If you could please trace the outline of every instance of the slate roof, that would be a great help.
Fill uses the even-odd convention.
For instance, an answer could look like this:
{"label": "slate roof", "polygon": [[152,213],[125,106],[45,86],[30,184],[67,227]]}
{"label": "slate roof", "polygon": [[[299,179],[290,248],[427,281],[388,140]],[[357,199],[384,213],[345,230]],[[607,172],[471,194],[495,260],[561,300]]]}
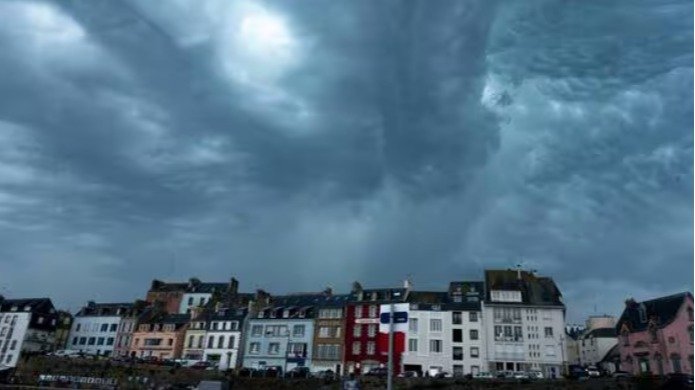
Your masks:
{"label": "slate roof", "polygon": [[490,294],[491,290],[503,290],[520,291],[522,296],[522,303],[528,305],[551,306],[559,306],[564,307],[561,294],[553,279],[546,277],[539,277],[530,272],[513,270],[485,270],[485,277],[486,293],[485,298],[486,302],[494,304],[508,304],[515,305],[520,303],[508,302],[492,302]]}
{"label": "slate roof", "polygon": [[435,291],[410,291],[408,298],[408,302],[412,305],[417,305],[417,309],[412,310],[433,310],[435,309],[444,311],[448,310],[475,311],[479,311],[481,306],[482,286],[482,282],[480,282],[481,289],[479,291],[480,296],[476,294],[477,301],[468,301],[466,295],[461,295],[461,302],[456,302],[449,292]]}
{"label": "slate roof", "polygon": [[141,324],[173,324],[180,325],[187,324],[190,320],[190,314],[167,314],[163,312],[156,312],[151,309],[144,313],[139,322]]}
{"label": "slate roof", "polygon": [[[688,297],[692,300],[692,294],[689,292],[684,292],[676,294],[645,301],[640,303],[633,300],[626,302],[626,306],[615,328],[619,333],[623,324],[627,324],[630,330],[634,332],[643,331],[647,329],[651,318],[655,318],[659,328],[666,326],[675,319],[681,306]],[[643,306],[646,311],[646,321],[640,321],[640,306]]]}
{"label": "slate roof", "polygon": [[75,316],[115,316],[119,315],[124,316],[133,309],[133,303],[96,303],[90,301],[87,305],[82,308]]}
{"label": "slate roof", "polygon": [[55,309],[50,298],[25,298],[23,299],[8,299],[0,300],[0,311],[5,312],[11,311],[13,307],[17,307],[17,312],[25,312],[25,307],[29,306],[31,312],[44,313],[54,313]]}
{"label": "slate roof", "polygon": [[243,321],[248,312],[248,309],[222,309],[219,311],[212,311],[207,313],[205,319],[207,321],[215,321],[232,320]]}
{"label": "slate roof", "polygon": [[[370,289],[362,289],[359,291],[354,291],[350,294],[351,296],[350,301],[354,303],[359,302],[387,303],[396,302],[405,302],[407,297],[408,289],[404,288],[372,288]],[[372,295],[376,293],[376,299],[372,301]],[[362,295],[362,300],[359,300],[360,291]]]}

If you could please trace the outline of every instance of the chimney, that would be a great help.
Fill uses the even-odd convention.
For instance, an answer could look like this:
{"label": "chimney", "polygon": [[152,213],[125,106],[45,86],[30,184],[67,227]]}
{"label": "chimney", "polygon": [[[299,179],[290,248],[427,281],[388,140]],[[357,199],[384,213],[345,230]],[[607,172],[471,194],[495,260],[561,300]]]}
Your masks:
{"label": "chimney", "polygon": [[359,282],[355,281],[352,285],[352,293],[359,293],[363,290],[361,285]]}
{"label": "chimney", "polygon": [[522,279],[521,274],[521,264],[517,264],[517,280],[521,280]]}
{"label": "chimney", "polygon": [[408,289],[408,290],[412,288],[412,283],[410,279],[410,277],[406,277],[408,278],[404,279],[403,286],[403,288]]}
{"label": "chimney", "polygon": [[150,290],[152,291],[157,290],[163,286],[164,284],[165,283],[161,281],[156,279],[153,279],[151,283],[151,287]]}
{"label": "chimney", "polygon": [[233,277],[230,280],[228,287],[229,293],[233,295],[236,295],[238,292],[238,287],[239,283],[238,280]]}
{"label": "chimney", "polygon": [[631,297],[630,297],[625,300],[625,304],[627,308],[634,308],[636,305],[637,307],[637,302]]}
{"label": "chimney", "polygon": [[333,290],[331,286],[327,286],[324,290],[323,293],[324,295],[329,297],[332,296],[333,292]]}

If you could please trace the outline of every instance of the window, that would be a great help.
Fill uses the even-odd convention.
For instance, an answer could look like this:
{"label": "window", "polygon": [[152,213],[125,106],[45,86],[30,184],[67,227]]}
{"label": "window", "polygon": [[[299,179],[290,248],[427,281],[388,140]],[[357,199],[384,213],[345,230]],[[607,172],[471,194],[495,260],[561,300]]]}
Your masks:
{"label": "window", "polygon": [[375,342],[371,341],[367,343],[367,354],[370,355],[374,355],[375,353]]}
{"label": "window", "polygon": [[456,347],[453,347],[453,360],[463,360],[463,347],[458,346],[454,346]]}
{"label": "window", "polygon": [[464,369],[463,365],[453,365],[453,375],[456,377],[460,377],[464,375]]}
{"label": "window", "polygon": [[513,340],[516,341],[523,341],[523,328],[520,326],[514,326],[513,331],[514,329],[514,333]]}
{"label": "window", "polygon": [[228,342],[228,348],[230,349],[234,348],[235,337],[234,336],[230,336]]}
{"label": "window", "polygon": [[361,346],[360,342],[353,342],[352,349],[352,353],[353,355],[357,355],[360,354]]}
{"label": "window", "polygon": [[417,332],[418,330],[418,319],[416,318],[413,318],[409,319],[409,331],[412,332]]}
{"label": "window", "polygon": [[42,324],[44,320],[45,319],[41,316],[40,315],[37,319],[37,324]]}
{"label": "window", "polygon": [[137,338],[135,338],[134,343],[135,346],[138,346],[139,342],[139,339]]}
{"label": "window", "polygon": [[218,328],[218,322],[212,322],[211,327],[212,330],[217,330]]}
{"label": "window", "polygon": [[377,306],[373,305],[369,307],[369,317],[372,318],[376,318],[378,314],[378,310]]}
{"label": "window", "polygon": [[478,322],[478,312],[469,312],[469,321],[472,322]]}
{"label": "window", "polygon": [[477,347],[471,347],[470,350],[470,356],[471,358],[475,358],[479,357],[479,348]]}
{"label": "window", "polygon": [[462,329],[453,329],[452,332],[452,341],[455,342],[463,342]]}
{"label": "window", "polygon": [[408,342],[408,351],[413,352],[417,352],[418,348],[418,340],[416,339],[409,339]]}
{"label": "window", "polygon": [[368,327],[368,337],[373,337],[376,335],[377,325],[375,324],[369,324]]}
{"label": "window", "polygon": [[238,330],[239,326],[239,325],[238,321],[232,321],[231,324],[231,330]]}
{"label": "window", "polygon": [[189,337],[188,344],[188,348],[193,348],[194,342],[194,336],[192,335],[190,336]]}
{"label": "window", "polygon": [[104,345],[105,339],[104,337],[99,337],[97,340],[97,345]]}
{"label": "window", "polygon": [[203,348],[204,337],[203,335],[199,335],[198,339],[197,348]]}
{"label": "window", "polygon": [[86,343],[86,337],[81,337],[79,340],[79,344],[81,345],[85,345]]}
{"label": "window", "polygon": [[456,325],[462,324],[462,313],[460,312],[455,312],[452,312],[452,323]]}
{"label": "window", "polygon": [[76,337],[74,337],[72,341],[73,346],[74,345],[77,345],[78,343],[78,338]]}
{"label": "window", "polygon": [[221,335],[220,337],[219,335],[218,341],[217,348],[221,349],[224,348],[225,337]]}
{"label": "window", "polygon": [[442,330],[442,320],[440,319],[430,319],[430,332],[441,332]]}
{"label": "window", "polygon": [[356,305],[354,311],[355,309],[355,318],[362,318],[362,306],[360,305]]}
{"label": "window", "polygon": [[108,329],[108,324],[102,324],[100,330],[102,332],[106,332]]}
{"label": "window", "polygon": [[88,345],[95,345],[96,339],[95,337],[90,337],[88,340]]}
{"label": "window", "polygon": [[11,350],[15,350],[17,344],[17,340],[12,340],[11,344],[9,349]]}
{"label": "window", "polygon": [[442,341],[440,340],[430,340],[430,352],[437,353],[441,353],[442,351]]}
{"label": "window", "polygon": [[545,355],[550,357],[555,356],[555,349],[553,345],[546,345],[545,348]]}
{"label": "window", "polygon": [[268,353],[272,355],[276,355],[279,354],[280,343],[269,343],[268,352]]}
{"label": "window", "polygon": [[328,327],[320,327],[319,330],[319,337],[322,338],[328,338],[330,333],[330,328]]}
{"label": "window", "polygon": [[[77,324],[76,325],[75,331],[78,332],[79,332],[81,328],[81,324],[79,323]],[[5,322],[9,322],[6,320],[9,320],[9,317],[7,317]]]}
{"label": "window", "polygon": [[552,327],[545,327],[544,330],[546,339],[547,338],[549,338],[553,337],[553,331]]}
{"label": "window", "polygon": [[305,325],[294,325],[293,328],[293,337],[303,337],[305,333]]}
{"label": "window", "polygon": [[263,332],[263,326],[261,325],[253,325],[252,328],[252,336],[261,336]]}
{"label": "window", "polygon": [[207,348],[213,348],[214,346],[214,336],[210,336],[208,339]]}
{"label": "window", "polygon": [[118,325],[119,324],[111,324],[110,327],[109,331],[112,332],[113,332],[117,331]]}
{"label": "window", "polygon": [[194,302],[194,298],[193,297],[189,297],[188,300],[188,306],[192,306]]}
{"label": "window", "polygon": [[250,343],[249,353],[252,354],[258,354],[260,351],[260,343],[258,342],[254,342]]}
{"label": "window", "polygon": [[675,373],[680,373],[682,372],[681,361],[680,355],[676,354],[671,354],[670,359],[672,363],[672,371]]}
{"label": "window", "polygon": [[[470,331],[470,340],[478,340],[479,338],[478,330],[472,329]],[[521,327],[515,327],[518,328],[520,332],[521,331]]]}
{"label": "window", "polygon": [[353,337],[360,337],[361,335],[361,330],[362,328],[360,324],[358,324],[354,326],[353,331]]}
{"label": "window", "polygon": [[199,306],[203,306],[205,302],[205,298],[203,297],[202,296],[199,300]]}
{"label": "window", "polygon": [[6,359],[6,363],[9,363],[12,359],[13,355],[12,354],[8,354]]}

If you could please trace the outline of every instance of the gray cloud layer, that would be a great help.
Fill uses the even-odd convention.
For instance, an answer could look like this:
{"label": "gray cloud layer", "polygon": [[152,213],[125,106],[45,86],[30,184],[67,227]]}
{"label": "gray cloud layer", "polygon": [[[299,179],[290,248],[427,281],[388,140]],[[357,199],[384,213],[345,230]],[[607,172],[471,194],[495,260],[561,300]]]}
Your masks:
{"label": "gray cloud layer", "polygon": [[345,291],[356,278],[369,285],[392,285],[411,273],[418,288],[444,288],[448,280],[480,278],[484,267],[510,267],[520,262],[556,279],[564,291],[572,321],[594,311],[616,312],[627,295],[641,298],[692,288],[693,256],[692,159],[692,2],[676,1],[615,3],[602,1],[454,2],[250,2],[238,1],[102,2],[0,1],[0,233],[0,293],[15,295],[51,295],[59,305],[75,308],[87,299],[121,300],[143,295],[151,278],[182,279],[192,275],[215,281],[236,274],[246,288],[263,287],[272,291],[317,290],[328,284]]}

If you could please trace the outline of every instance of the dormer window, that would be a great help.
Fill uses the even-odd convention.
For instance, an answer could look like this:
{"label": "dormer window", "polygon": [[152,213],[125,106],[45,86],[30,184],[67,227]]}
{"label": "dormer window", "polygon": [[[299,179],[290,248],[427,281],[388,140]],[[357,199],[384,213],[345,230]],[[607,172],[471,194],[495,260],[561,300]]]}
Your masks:
{"label": "dormer window", "polygon": [[24,305],[24,311],[28,312],[29,311],[31,310],[31,306],[30,305],[26,305],[25,307]]}
{"label": "dormer window", "polygon": [[11,311],[14,312],[18,311],[18,306],[14,305],[16,306],[12,306],[11,309]]}
{"label": "dormer window", "polygon": [[284,318],[288,318],[290,315],[290,310],[288,309],[284,309],[283,312],[282,317]]}

